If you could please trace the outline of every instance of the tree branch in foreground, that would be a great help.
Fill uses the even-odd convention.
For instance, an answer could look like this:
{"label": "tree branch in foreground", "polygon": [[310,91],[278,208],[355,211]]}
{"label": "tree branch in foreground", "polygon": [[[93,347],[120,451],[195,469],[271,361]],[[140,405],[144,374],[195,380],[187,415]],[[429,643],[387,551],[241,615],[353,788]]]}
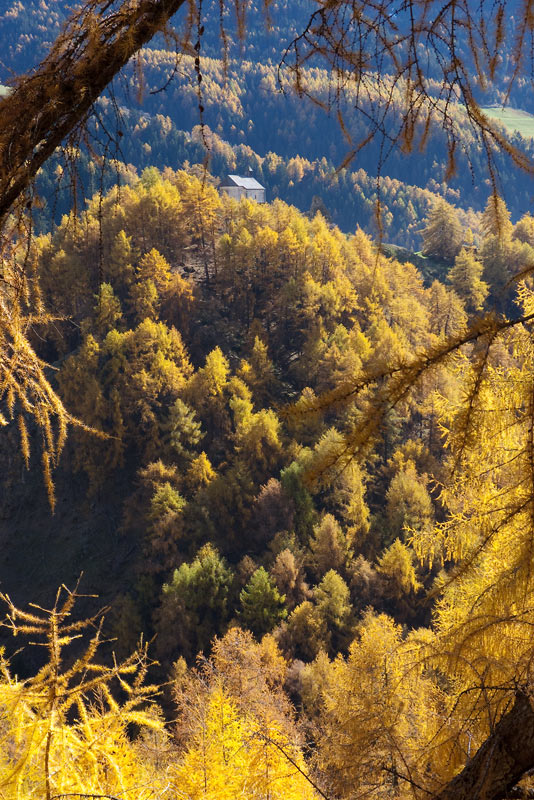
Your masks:
{"label": "tree branch in foreground", "polygon": [[184,4],[185,0],[141,0],[121,3],[115,10],[109,0],[89,0],[78,13],[73,16],[48,55],[35,72],[22,77],[10,95],[0,103],[0,224],[29,185],[39,169],[61,143],[86,117],[95,101],[114,77],[139,50],[159,31],[163,30],[173,14]]}
{"label": "tree branch in foreground", "polygon": [[525,691],[517,691],[513,708],[500,719],[493,732],[461,772],[436,796],[436,800],[501,800],[513,796],[513,790],[518,782],[534,765],[534,711],[531,699]]}

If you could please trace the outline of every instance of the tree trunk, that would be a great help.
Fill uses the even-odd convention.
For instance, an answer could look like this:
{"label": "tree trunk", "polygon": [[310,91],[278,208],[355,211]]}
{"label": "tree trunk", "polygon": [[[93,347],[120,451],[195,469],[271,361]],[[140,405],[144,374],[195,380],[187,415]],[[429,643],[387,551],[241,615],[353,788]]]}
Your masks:
{"label": "tree trunk", "polygon": [[512,709],[501,718],[492,734],[460,773],[436,796],[436,800],[502,800],[513,795],[512,790],[525,773],[534,767],[534,711],[531,700],[525,692],[518,691]]}
{"label": "tree trunk", "polygon": [[73,17],[54,45],[50,53],[35,72],[21,78],[11,94],[0,102],[0,224],[34,177],[38,170],[54,151],[87,115],[95,101],[129,59],[159,31],[163,29],[170,18],[186,0],[142,0],[122,3],[116,11],[109,11],[112,3],[107,0],[87,0],[82,10]]}

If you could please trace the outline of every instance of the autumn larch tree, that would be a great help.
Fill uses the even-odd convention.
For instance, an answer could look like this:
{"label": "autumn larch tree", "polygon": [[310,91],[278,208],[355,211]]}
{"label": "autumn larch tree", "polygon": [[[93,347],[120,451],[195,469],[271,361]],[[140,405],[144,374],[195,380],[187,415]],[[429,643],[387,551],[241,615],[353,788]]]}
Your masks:
{"label": "autumn larch tree", "polygon": [[457,213],[453,207],[443,200],[439,200],[431,211],[422,234],[423,238],[423,255],[449,262],[453,261],[460,251],[463,240],[463,230]]}

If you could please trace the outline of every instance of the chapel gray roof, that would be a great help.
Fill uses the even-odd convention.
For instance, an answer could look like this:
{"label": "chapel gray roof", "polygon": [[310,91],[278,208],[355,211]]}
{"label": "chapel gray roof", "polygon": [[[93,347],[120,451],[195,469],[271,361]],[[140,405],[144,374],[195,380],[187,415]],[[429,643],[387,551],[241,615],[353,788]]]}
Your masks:
{"label": "chapel gray roof", "polygon": [[227,179],[220,185],[227,186],[231,185],[238,186],[245,189],[253,190],[263,190],[264,188],[255,178],[238,176],[239,175],[228,175]]}

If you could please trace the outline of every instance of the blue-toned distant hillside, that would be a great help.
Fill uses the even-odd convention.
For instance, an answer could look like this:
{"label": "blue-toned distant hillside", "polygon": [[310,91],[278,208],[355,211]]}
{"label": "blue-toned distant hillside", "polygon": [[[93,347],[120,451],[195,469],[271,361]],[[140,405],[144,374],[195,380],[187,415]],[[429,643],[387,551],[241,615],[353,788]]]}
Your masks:
{"label": "blue-toned distant hillside", "polygon": [[[297,96],[291,89],[289,73],[277,69],[286,45],[302,30],[317,4],[309,0],[275,0],[270,7],[270,29],[260,2],[252,2],[248,11],[246,41],[238,43],[233,13],[225,12],[224,24],[228,39],[230,61],[225,74],[221,57],[218,2],[204,3],[205,30],[201,48],[203,122],[232,149],[248,147],[253,162],[256,157],[270,164],[265,176],[271,196],[280,196],[307,211],[317,194],[333,218],[347,231],[362,223],[368,229],[376,187],[366,183],[368,194],[361,198],[345,176],[335,172],[350,148],[333,115]],[[180,167],[183,159],[191,160],[190,148],[180,147],[180,137],[188,137],[201,121],[196,76],[190,56],[183,57],[171,82],[166,85],[175,68],[175,55],[164,50],[161,36],[143,53],[145,89],[141,107],[137,100],[136,72],[126,72],[125,80],[117,81],[115,89],[119,105],[133,114],[108,123],[111,129],[120,128],[124,134],[118,155],[139,170],[149,165]],[[394,148],[382,167],[382,174],[406,187],[406,197],[416,187],[443,196],[461,208],[481,211],[491,190],[484,154],[468,126],[460,124],[463,132],[457,152],[458,174],[445,187],[446,139],[440,128],[432,131],[424,151],[407,155]],[[8,83],[11,75],[31,68],[43,57],[63,24],[70,3],[63,0],[9,0],[0,16],[0,83]],[[515,169],[503,158],[498,158],[499,186],[515,220],[533,205],[531,178]],[[385,220],[388,239],[412,246],[418,244],[413,220],[407,227],[405,209],[395,206]],[[331,95],[331,73],[310,65],[302,75],[314,95],[326,103]],[[380,142],[374,139],[349,165],[350,174],[364,168],[368,176],[375,175],[381,157]],[[354,142],[364,140],[369,130],[365,117],[353,111],[355,99],[348,90],[343,112]],[[66,197],[59,203],[51,196],[52,182],[42,177],[48,209],[65,210]],[[520,80],[522,109],[533,103],[534,93],[526,77]],[[310,171],[295,165],[300,158],[312,164],[324,163],[319,184]],[[534,143],[510,133],[516,143],[534,157]],[[502,103],[502,90],[498,88],[486,96],[487,106]],[[521,4],[516,0],[507,4],[509,25],[513,27],[514,13]],[[502,50],[502,72],[505,76],[512,38]],[[400,13],[395,20],[401,30],[406,21]],[[392,112],[389,122],[393,131],[398,121]],[[98,187],[97,178],[86,179],[90,187]],[[291,161],[295,177],[285,171]],[[414,214],[420,212],[417,203],[410,204]],[[273,168],[273,158],[280,158],[280,167]],[[175,22],[178,29],[183,22],[178,13]],[[280,92],[279,73],[285,92]],[[459,106],[452,114],[463,114]],[[399,90],[398,105],[403,101]]]}
{"label": "blue-toned distant hillside", "polygon": [[[7,81],[11,75],[29,70],[43,57],[77,2],[70,0],[5,0],[0,7],[0,83]],[[311,0],[273,0],[266,15],[262,0],[250,0],[246,15],[246,38],[243,44],[238,41],[236,20],[232,4],[228,4],[223,16],[230,58],[242,56],[249,60],[278,63],[292,40],[305,29],[311,15],[320,8],[320,4]],[[205,30],[202,40],[202,53],[212,57],[221,57],[220,14],[218,0],[203,3],[203,21]],[[516,39],[516,18],[524,4],[518,0],[506,0],[507,35],[500,48],[501,65],[498,70],[500,78],[505,78],[513,69],[511,59]],[[395,15],[395,22],[401,35],[410,23],[410,14],[401,8]],[[457,51],[470,67],[471,57],[464,41],[456,40]],[[427,47],[422,54],[427,75],[436,72]],[[488,27],[492,28],[490,20],[496,9],[489,0],[483,0],[483,7],[488,10]],[[186,7],[174,17],[175,28],[182,30]],[[161,38],[150,45],[158,49],[163,44]],[[372,53],[372,43],[369,39],[365,46]],[[478,6],[472,9],[476,18],[478,13]]]}
{"label": "blue-toned distant hillside", "polygon": [[[5,0],[0,6],[0,83],[7,82],[11,76],[29,70],[43,58],[76,3],[69,0]],[[258,2],[250,3],[246,18],[247,35],[244,43],[239,42],[236,32],[235,14],[230,6],[224,14],[224,21],[230,57],[238,57],[242,54],[248,59],[279,62],[285,47],[305,26],[311,14],[318,6],[310,0],[275,0],[270,4],[268,18]],[[222,55],[219,4],[216,0],[204,3],[204,15],[205,30],[202,40],[202,53],[213,57]],[[181,29],[185,14],[179,12],[174,19],[175,28]],[[150,45],[158,49],[165,44],[161,36]]]}

